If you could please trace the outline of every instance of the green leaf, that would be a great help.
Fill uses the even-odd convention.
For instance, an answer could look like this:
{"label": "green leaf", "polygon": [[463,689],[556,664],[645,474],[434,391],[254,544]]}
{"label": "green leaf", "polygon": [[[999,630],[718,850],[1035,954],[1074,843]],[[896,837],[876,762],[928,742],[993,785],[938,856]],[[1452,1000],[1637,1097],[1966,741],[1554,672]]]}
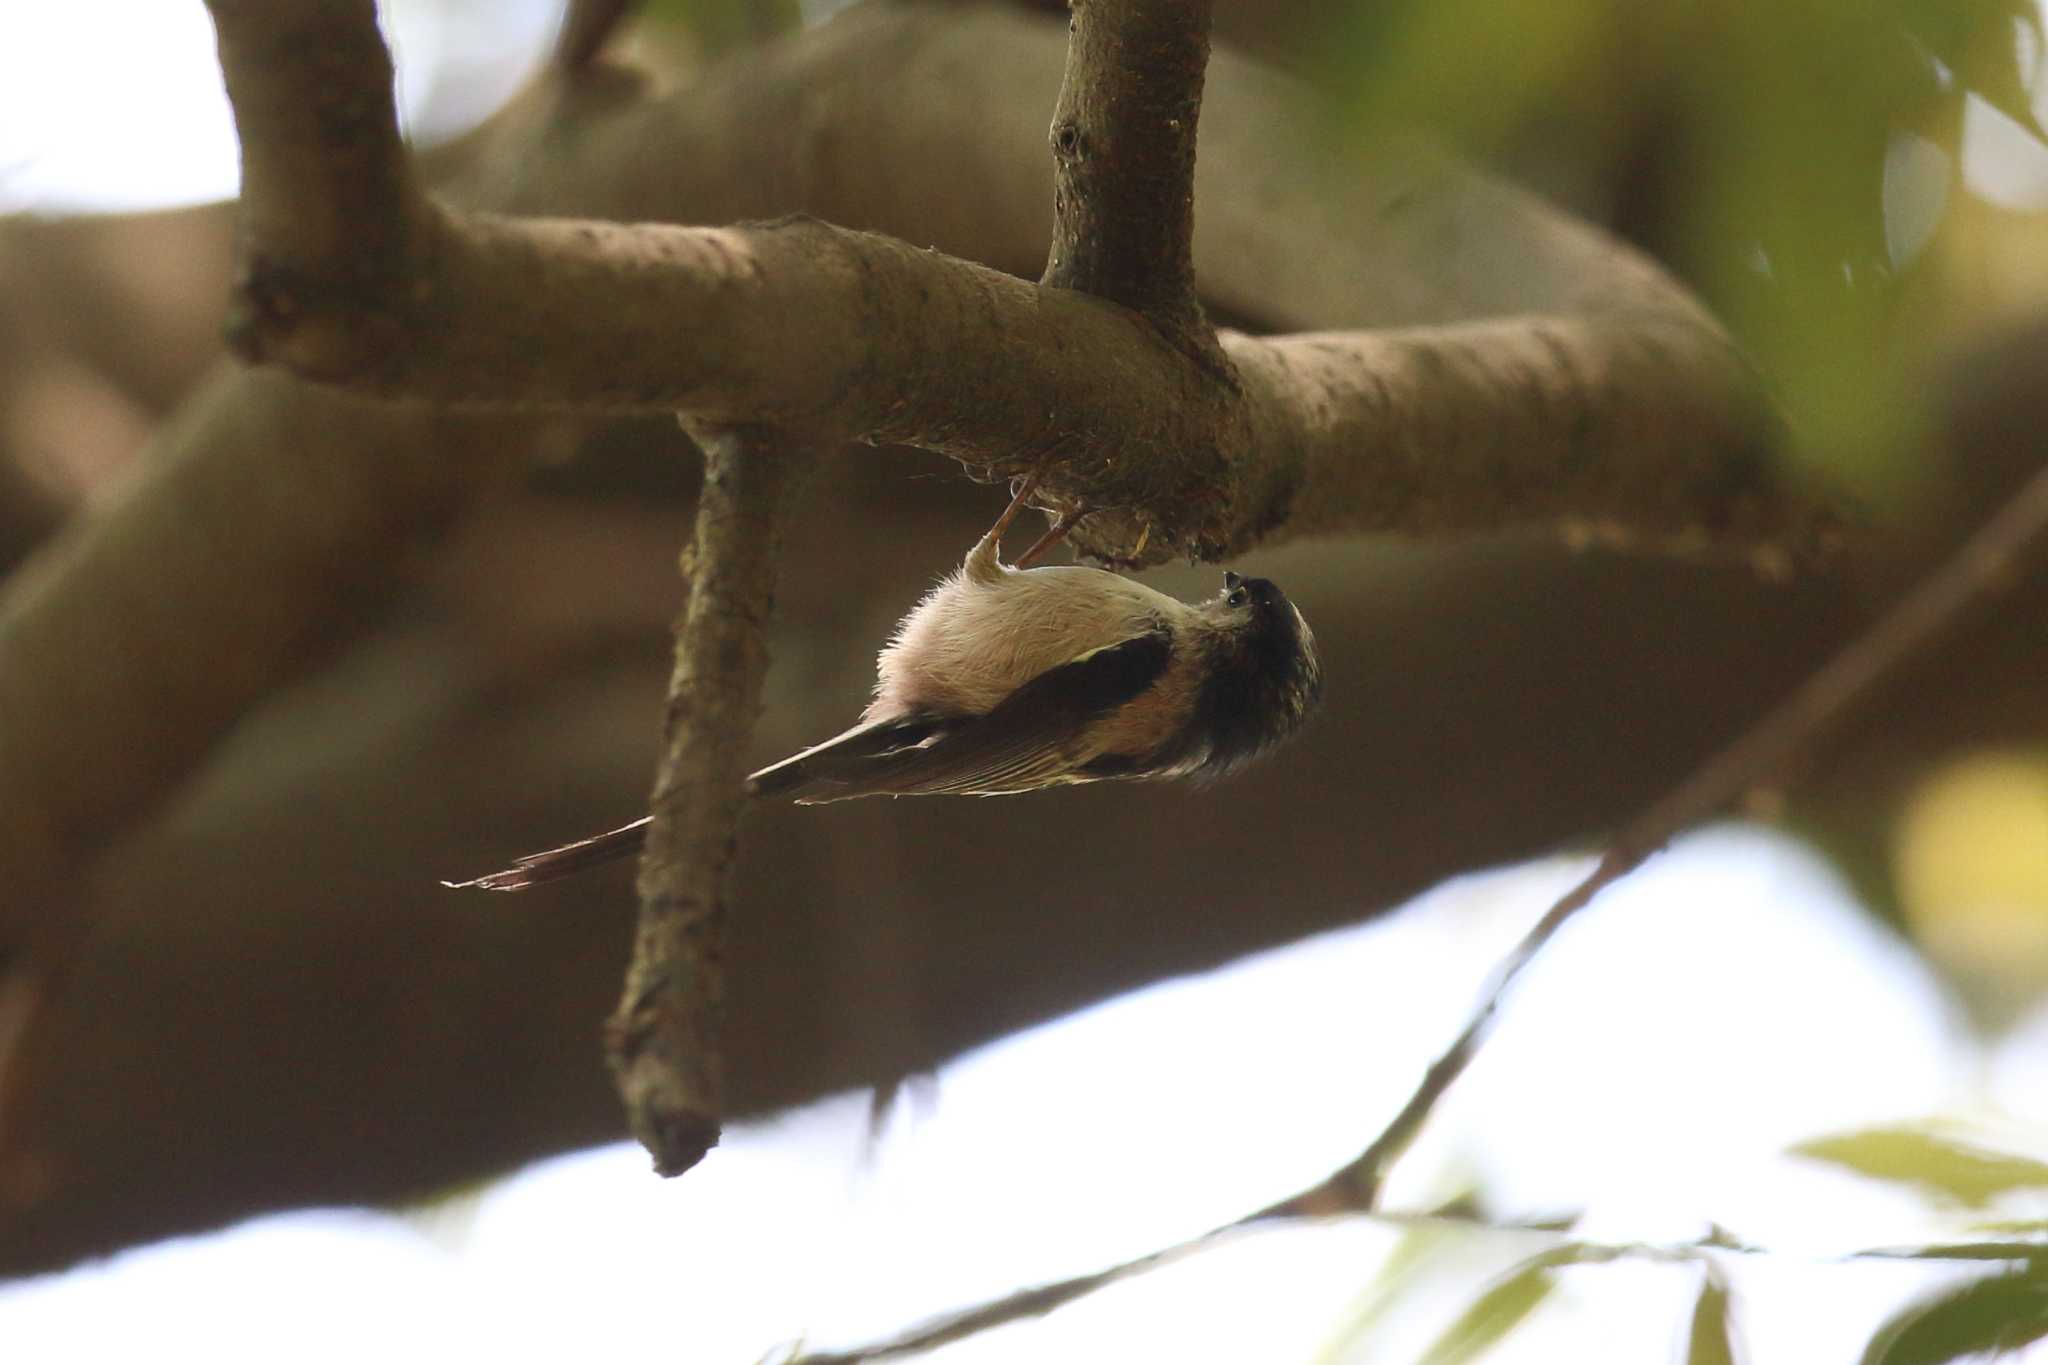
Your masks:
{"label": "green leaf", "polygon": [[1326,1362],[1358,1356],[1392,1311],[1412,1295],[1427,1276],[1441,1268],[1448,1250],[1458,1243],[1470,1241],[1470,1233],[1440,1224],[1419,1224],[1407,1230],[1393,1248],[1378,1273],[1353,1302],[1318,1357]]}
{"label": "green leaf", "polygon": [[1571,1243],[1532,1256],[1499,1278],[1439,1336],[1422,1358],[1421,1365],[1468,1365],[1500,1342],[1548,1297],[1555,1287],[1554,1268],[1590,1260],[1613,1259],[1614,1251]]}
{"label": "green leaf", "polygon": [[1735,1365],[1734,1336],[1729,1293],[1719,1275],[1711,1266],[1703,1277],[1691,1324],[1687,1365]]}
{"label": "green leaf", "polygon": [[1917,1186],[1971,1207],[1979,1207],[2012,1190],[2048,1187],[2048,1164],[2018,1156],[1992,1152],[1915,1127],[1894,1127],[1867,1130],[1812,1140],[1793,1147],[1791,1153],[1836,1165],[1873,1179]]}
{"label": "green leaf", "polygon": [[2029,1274],[2008,1274],[1976,1280],[1906,1307],[1892,1317],[1875,1336],[1864,1354],[1863,1365],[1937,1365],[1974,1353],[2014,1351],[2048,1334],[2048,1284]]}
{"label": "green leaf", "polygon": [[1993,1260],[2031,1263],[2048,1261],[2048,1242],[2030,1241],[1985,1241],[1981,1242],[1936,1244],[1914,1247],[1897,1247],[1875,1248],[1858,1254],[1862,1257],[1876,1259],[1927,1260]]}
{"label": "green leaf", "polygon": [[2032,1218],[1996,1219],[1977,1222],[1971,1225],[1972,1231],[2011,1237],[2048,1237],[2048,1219]]}

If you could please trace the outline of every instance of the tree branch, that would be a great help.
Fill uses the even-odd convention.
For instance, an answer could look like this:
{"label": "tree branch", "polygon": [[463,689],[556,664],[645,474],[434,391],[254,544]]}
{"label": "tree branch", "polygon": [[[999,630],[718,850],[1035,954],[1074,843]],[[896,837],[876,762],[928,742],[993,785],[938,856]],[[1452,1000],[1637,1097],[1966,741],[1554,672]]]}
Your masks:
{"label": "tree branch", "polygon": [[347,373],[399,342],[402,324],[391,314],[412,282],[412,266],[430,216],[399,133],[391,60],[378,28],[374,0],[344,0],[320,5],[243,0],[207,0],[214,17],[223,76],[241,128],[261,128],[261,136],[243,137],[241,206],[244,249],[229,342],[246,355],[272,354],[300,371]]}
{"label": "tree branch", "polygon": [[781,432],[696,429],[706,462],[693,540],[684,557],[690,598],[676,635],[676,662],[667,705],[665,752],[649,806],[653,816],[640,869],[638,929],[623,998],[607,1028],[607,1051],[632,1129],[654,1157],[656,1170],[671,1177],[692,1167],[716,1143],[725,1108],[723,1039],[726,925],[747,755],[767,670],[766,634],[779,575],[781,542],[791,501],[813,452]]}
{"label": "tree branch", "polygon": [[352,399],[314,391],[275,374],[244,373],[209,387],[164,430],[143,469],[100,513],[75,520],[0,589],[0,783],[9,817],[0,821],[0,930],[14,944],[47,927],[40,913],[48,880],[74,873],[88,853],[159,800],[255,702],[326,654],[335,636],[409,569],[412,551],[491,485],[507,486],[519,471],[505,456],[532,448],[531,424],[503,419],[456,418],[416,408],[364,421]]}
{"label": "tree branch", "polygon": [[[1222,381],[1172,303],[1167,327],[1073,290],[1030,285],[962,260],[810,221],[720,230],[459,217],[419,209],[401,167],[367,176],[347,157],[329,169],[351,185],[323,196],[291,180],[291,192],[386,218],[374,240],[409,244],[403,267],[309,276],[313,254],[272,247],[259,235],[269,211],[252,215],[250,324],[238,337],[245,356],[387,396],[594,410],[682,410],[719,425],[789,422],[942,452],[995,476],[1047,466],[1047,501],[1062,511],[1093,510],[1083,547],[1117,563],[1156,563],[1177,554],[1216,559],[1278,537],[1294,518],[1319,531],[1472,531],[1565,521],[1607,527],[1646,542],[1769,544],[1798,556],[1820,549],[1831,519],[1763,456],[1769,425],[1754,380],[1719,330],[1689,307],[1491,322],[1458,329],[1222,341],[1244,387]],[[270,122],[272,104],[247,93],[290,78],[276,42],[260,39],[270,10],[216,5],[224,62],[265,62],[262,74],[229,80],[252,167],[287,161],[305,175],[300,117]],[[1182,220],[1149,237],[1112,234],[1074,198],[1076,277],[1152,300],[1186,289]],[[392,98],[381,67],[330,81],[326,100],[352,111]],[[1075,70],[1134,50],[1077,26]],[[1131,155],[1187,170],[1191,126]],[[319,10],[322,24],[372,26],[366,5]],[[1073,171],[1075,196],[1101,194],[1091,151]],[[1089,108],[1103,96],[1078,73],[1068,102]],[[1185,56],[1203,43],[1184,31],[1177,40],[1140,35]],[[372,203],[356,180],[387,191]]]}
{"label": "tree branch", "polygon": [[[1628,1259],[1705,1265],[1711,1277],[1720,1275],[1716,1257],[1761,1257],[1804,1265],[1842,1265],[1865,1261],[1955,1261],[2027,1263],[2039,1253],[2024,1240],[1875,1247],[1833,1253],[1804,1248],[1784,1249],[1736,1240],[1719,1228],[1693,1240],[1666,1242],[1589,1241],[1555,1225],[1490,1221],[1470,1213],[1448,1209],[1425,1212],[1346,1210],[1346,1215],[1389,1229],[1437,1229],[1542,1239],[1569,1253],[1570,1264],[1598,1264]],[[1235,1239],[1251,1230],[1248,1223],[1234,1223],[1166,1248],[1086,1275],[1038,1286],[1003,1300],[936,1317],[899,1334],[844,1352],[806,1352],[791,1359],[787,1365],[859,1365],[927,1353],[1001,1326],[1050,1313],[1089,1294]],[[1301,1210],[1287,1216],[1307,1220],[1331,1215]]]}
{"label": "tree branch", "polygon": [[1192,251],[1197,124],[1208,57],[1211,0],[1073,0],[1068,59],[1050,134],[1055,170],[1053,241],[1042,283],[1114,301],[1145,315],[1181,349],[1208,360],[1215,357],[1213,336],[1195,294]]}

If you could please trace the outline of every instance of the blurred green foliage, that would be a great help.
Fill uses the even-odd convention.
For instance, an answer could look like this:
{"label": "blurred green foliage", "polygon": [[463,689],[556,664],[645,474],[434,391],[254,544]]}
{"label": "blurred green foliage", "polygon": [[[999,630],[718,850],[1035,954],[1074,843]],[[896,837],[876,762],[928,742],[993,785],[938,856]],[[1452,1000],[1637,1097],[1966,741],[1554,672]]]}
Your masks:
{"label": "blurred green foliage", "polygon": [[1426,1287],[1428,1281],[1457,1259],[1454,1254],[1463,1238],[1460,1231],[1449,1225],[1423,1223],[1405,1230],[1378,1272],[1348,1308],[1319,1357],[1320,1365],[1347,1359],[1372,1359],[1376,1338],[1402,1303]]}
{"label": "blurred green foliage", "polygon": [[1918,1126],[1896,1126],[1813,1139],[1793,1147],[1792,1153],[1847,1169],[1868,1178],[1907,1185],[1972,1208],[1984,1207],[2000,1196],[2019,1190],[2048,1188],[2048,1165],[2025,1157],[2001,1153]]}
{"label": "blurred green foliage", "polygon": [[[1964,1269],[1974,1263],[1991,1271],[1959,1278],[1900,1308],[1874,1333],[1863,1358],[1866,1365],[1933,1365],[1977,1354],[2014,1349],[2048,1336],[2048,1218],[1983,1218],[1982,1211],[1993,1203],[2037,1211],[2048,1183],[2048,1164],[1999,1146],[2014,1134],[2010,1124],[1932,1118],[1815,1139],[1794,1146],[1790,1152],[1907,1189],[1925,1201],[1944,1239],[1838,1253],[1838,1261],[1906,1261]],[[1554,1294],[1564,1267],[1640,1259],[1700,1271],[1699,1285],[1688,1321],[1679,1324],[1685,1365],[1735,1365],[1746,1358],[1729,1274],[1747,1260],[1770,1254],[1715,1227],[1697,1241],[1659,1244],[1558,1240],[1481,1283],[1462,1312],[1439,1332],[1418,1359],[1426,1365],[1471,1365],[1509,1340]],[[1437,1222],[1408,1228],[1349,1315],[1323,1360],[1377,1360],[1402,1327],[1403,1309],[1451,1283],[1468,1282],[1472,1253],[1505,1230],[1489,1227],[1476,1208],[1465,1208]],[[1528,1236],[1534,1225],[1515,1225],[1515,1233]]]}
{"label": "blurred green foliage", "polygon": [[1422,1358],[1423,1365],[1466,1365],[1482,1356],[1524,1321],[1551,1296],[1556,1287],[1555,1271],[1563,1266],[1615,1258],[1617,1251],[1573,1242],[1550,1248],[1531,1256],[1494,1281],[1470,1306],[1441,1333]]}
{"label": "blurred green foliage", "polygon": [[[1330,18],[1321,77],[1344,94],[1351,131],[1369,141],[1384,127],[1430,126],[1469,153],[1507,163],[1539,184],[1558,182],[1555,168],[1534,164],[1568,146],[1608,168],[1604,209],[1702,291],[1776,386],[1806,455],[1878,495],[1899,491],[1908,470],[1901,462],[1920,434],[1914,386],[1900,382],[1906,277],[1918,253],[1918,221],[1938,221],[1960,186],[1958,147],[1966,98],[1974,94],[2040,138],[2029,89],[2042,49],[2041,19],[2031,0],[1708,0],[1643,5],[1627,0],[1394,0],[1345,6]],[[1901,144],[1911,138],[1947,154],[1947,185],[1902,177]]]}
{"label": "blurred green foliage", "polygon": [[1864,1365],[1938,1365],[1964,1357],[2015,1350],[2048,1335],[2048,1280],[2030,1269],[1971,1281],[1901,1309],[1879,1332],[1863,1356]]}
{"label": "blurred green foliage", "polygon": [[1715,1268],[1709,1264],[1703,1275],[1688,1338],[1687,1365],[1734,1365],[1737,1359],[1729,1291]]}

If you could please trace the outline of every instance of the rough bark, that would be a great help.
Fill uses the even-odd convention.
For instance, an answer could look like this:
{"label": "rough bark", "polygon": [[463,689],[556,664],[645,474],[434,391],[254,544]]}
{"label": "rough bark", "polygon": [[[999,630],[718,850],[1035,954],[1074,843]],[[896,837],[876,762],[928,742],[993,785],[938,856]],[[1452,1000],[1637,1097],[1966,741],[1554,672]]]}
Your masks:
{"label": "rough bark", "polygon": [[[1635,282],[1629,303],[1559,319],[1510,318],[1491,323],[1481,345],[1466,333],[1225,340],[1223,364],[1189,286],[1193,139],[1206,39],[1202,8],[1168,3],[1075,20],[1074,61],[1053,134],[1060,170],[1052,258],[1042,287],[896,241],[810,223],[712,230],[451,217],[419,194],[395,135],[387,61],[290,63],[289,53],[355,52],[377,39],[367,3],[281,12],[224,2],[214,8],[245,156],[248,243],[239,349],[304,376],[389,396],[583,410],[679,409],[716,424],[788,424],[941,451],[995,476],[1043,472],[1048,504],[1070,514],[1100,509],[1082,543],[1108,560],[1149,565],[1179,554],[1214,560],[1283,534],[1306,486],[1322,494],[1308,514],[1325,529],[1441,531],[1449,509],[1471,509],[1466,529],[1570,520],[1615,527],[1644,543],[1722,541],[1804,557],[1835,514],[1765,456],[1762,393],[1719,328],[1673,286],[1608,242],[1610,283]],[[1658,479],[1641,478],[1645,443],[1658,450]],[[1515,477],[1523,451],[1540,452],[1532,477]],[[347,250],[342,224],[357,224],[367,245]],[[1542,488],[1534,509],[1500,494]],[[278,229],[303,204],[312,222]]]}
{"label": "rough bark", "polygon": [[1049,135],[1055,168],[1053,239],[1042,283],[1117,302],[1147,317],[1178,348],[1205,359],[1213,355],[1213,335],[1195,294],[1192,252],[1197,127],[1209,54],[1210,0],[1145,0],[1111,4],[1079,0],[1072,7],[1067,65]]}
{"label": "rough bark", "polygon": [[607,1028],[607,1052],[632,1128],[662,1175],[677,1175],[695,1165],[718,1139],[725,1111],[726,939],[747,755],[767,671],[767,645],[789,504],[815,451],[785,433],[697,428],[706,463],[693,538],[684,560],[690,583],[687,608],[676,632],[675,666],[667,701],[665,750],[650,802],[652,818],[640,871],[638,933],[622,999]]}

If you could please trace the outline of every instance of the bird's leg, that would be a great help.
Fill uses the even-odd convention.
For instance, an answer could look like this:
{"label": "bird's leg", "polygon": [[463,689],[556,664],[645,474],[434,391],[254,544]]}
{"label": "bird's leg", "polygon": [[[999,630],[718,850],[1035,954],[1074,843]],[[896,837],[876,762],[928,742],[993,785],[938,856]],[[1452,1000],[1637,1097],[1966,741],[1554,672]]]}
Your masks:
{"label": "bird's leg", "polygon": [[1073,512],[1060,513],[1051,527],[1032,544],[1015,562],[1015,568],[1027,568],[1045,553],[1062,541],[1084,514]]}
{"label": "bird's leg", "polygon": [[1022,484],[1003,513],[968,554],[963,567],[971,580],[982,582],[993,582],[1000,579],[1005,570],[1000,561],[1000,539],[1010,524],[1024,507],[1038,485],[1040,473],[1033,471],[1025,476]]}
{"label": "bird's leg", "polygon": [[998,543],[1009,526],[1027,505],[1040,480],[1040,472],[1035,470],[1025,476],[1022,483],[1007,507],[984,537],[985,542]]}

